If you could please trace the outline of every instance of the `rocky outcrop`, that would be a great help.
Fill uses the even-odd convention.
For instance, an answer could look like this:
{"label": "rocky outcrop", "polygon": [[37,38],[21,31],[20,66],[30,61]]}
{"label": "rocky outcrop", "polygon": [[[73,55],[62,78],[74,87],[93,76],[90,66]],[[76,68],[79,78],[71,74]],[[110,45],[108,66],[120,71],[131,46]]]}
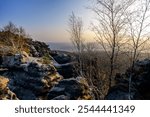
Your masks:
{"label": "rocky outcrop", "polygon": [[8,85],[9,89],[15,93],[18,98],[18,99],[25,100],[45,99],[54,100],[66,100],[89,99],[93,99],[92,94],[88,85],[85,78],[75,78],[65,79],[60,75],[58,73],[53,64],[44,64],[42,58],[39,58],[29,57],[27,53],[25,52],[20,53],[22,54],[17,54],[9,56],[2,56],[1,59],[1,65],[0,75],[8,78],[9,82]]}
{"label": "rocky outcrop", "polygon": [[59,73],[60,74],[66,78],[66,79],[69,78],[75,77],[77,76],[75,72],[75,69],[74,68],[76,59],[74,54],[68,52],[58,51],[51,51],[51,55],[54,59],[59,65],[55,64],[54,64],[57,69],[57,70]]}
{"label": "rocky outcrop", "polygon": [[[105,99],[121,99],[119,100],[126,99],[126,100],[131,99],[148,99],[149,101],[150,97],[150,60],[148,59],[146,59],[142,61],[138,61],[135,63],[134,70],[133,68],[132,73],[130,69],[127,70],[125,74],[120,75],[116,75],[116,85],[110,89]],[[131,92],[129,96],[129,79],[131,76],[131,88],[130,86]],[[129,97],[130,95],[130,99]]]}
{"label": "rocky outcrop", "polygon": [[[75,78],[71,78],[73,73],[73,62],[71,53],[61,52],[57,53],[51,51],[49,47],[46,43],[38,41],[35,41],[27,36],[23,34],[21,35],[16,32],[9,30],[4,30],[0,31],[0,76],[5,77],[8,79],[2,78],[0,79],[3,81],[1,90],[0,99],[31,99],[86,99],[91,99],[90,93],[90,89],[87,84],[84,83],[80,80]],[[19,29],[14,25],[10,23],[10,24],[14,26],[15,30]],[[53,95],[53,92],[57,92],[55,93],[59,95]],[[65,78],[68,78],[68,80],[64,80]],[[64,75],[64,78],[60,75]],[[57,67],[57,70],[54,68]]]}
{"label": "rocky outcrop", "polygon": [[46,43],[38,41],[33,41],[32,39],[28,39],[27,42],[27,43],[29,47],[31,56],[36,57],[42,57],[46,55],[50,55],[51,51],[49,47]]}
{"label": "rocky outcrop", "polygon": [[4,77],[0,76],[0,100],[17,100],[18,99],[15,94],[11,91],[10,90],[8,87],[8,85],[9,79],[8,79]]}
{"label": "rocky outcrop", "polygon": [[86,81],[86,79],[82,78],[73,78],[69,79],[66,79],[59,82],[59,84],[55,85],[50,91],[48,95],[48,99],[59,100],[81,100],[79,99],[84,100],[93,99],[92,94],[88,85]]}
{"label": "rocky outcrop", "polygon": [[53,65],[49,64],[42,64],[42,60],[38,58],[34,58],[30,57],[25,54],[20,54],[22,55],[17,54],[13,56],[6,56],[2,58],[2,61],[1,68],[6,69],[4,70],[5,71],[1,70],[1,75],[9,78],[10,82],[9,83],[9,88],[16,94],[19,99],[44,99],[49,90],[63,78],[57,73],[57,72]]}

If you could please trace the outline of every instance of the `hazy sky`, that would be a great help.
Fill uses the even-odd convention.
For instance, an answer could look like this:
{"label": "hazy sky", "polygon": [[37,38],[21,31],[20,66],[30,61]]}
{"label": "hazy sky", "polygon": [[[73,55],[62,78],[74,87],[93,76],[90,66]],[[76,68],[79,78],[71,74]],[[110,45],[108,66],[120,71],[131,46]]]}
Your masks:
{"label": "hazy sky", "polygon": [[90,5],[90,1],[88,0],[0,0],[0,27],[2,27],[8,23],[10,21],[19,26],[23,26],[30,35],[35,39],[43,41],[52,42],[68,42],[69,40],[69,35],[67,31],[66,31],[68,27],[68,19],[70,14],[74,11],[76,15],[82,17],[85,27],[84,31],[85,29],[86,37],[92,38],[91,37],[91,35],[88,29],[90,23],[93,16],[91,11],[85,8]]}

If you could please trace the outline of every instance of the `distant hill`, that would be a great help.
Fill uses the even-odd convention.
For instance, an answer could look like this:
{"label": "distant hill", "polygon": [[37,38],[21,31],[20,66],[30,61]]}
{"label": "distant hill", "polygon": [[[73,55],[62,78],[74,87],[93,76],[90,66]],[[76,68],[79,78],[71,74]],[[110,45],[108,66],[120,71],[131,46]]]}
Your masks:
{"label": "distant hill", "polygon": [[73,51],[73,45],[72,44],[68,42],[69,43],[65,42],[67,43],[63,42],[55,42],[57,43],[53,42],[49,42],[46,44],[48,44],[50,49],[53,50],[58,50],[65,51],[69,51],[69,52]]}
{"label": "distant hill", "polygon": [[[67,42],[47,42],[46,44],[50,46],[48,47],[52,50],[66,51],[70,52],[74,51],[74,47],[72,43],[70,42],[71,43]],[[102,50],[102,49],[97,43],[93,43],[95,46],[95,50]]]}

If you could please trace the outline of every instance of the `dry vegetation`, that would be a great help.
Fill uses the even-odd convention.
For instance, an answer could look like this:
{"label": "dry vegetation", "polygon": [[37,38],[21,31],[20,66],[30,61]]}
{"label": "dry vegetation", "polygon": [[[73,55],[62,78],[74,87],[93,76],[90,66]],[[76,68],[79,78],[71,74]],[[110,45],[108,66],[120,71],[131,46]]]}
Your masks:
{"label": "dry vegetation", "polygon": [[6,55],[5,54],[11,55],[15,53],[20,53],[22,51],[26,51],[24,52],[30,53],[30,50],[27,44],[28,37],[26,33],[25,34],[25,30],[21,27],[18,28],[18,27],[11,22],[9,22],[9,24],[2,28],[4,29],[1,29],[0,34],[0,54]]}

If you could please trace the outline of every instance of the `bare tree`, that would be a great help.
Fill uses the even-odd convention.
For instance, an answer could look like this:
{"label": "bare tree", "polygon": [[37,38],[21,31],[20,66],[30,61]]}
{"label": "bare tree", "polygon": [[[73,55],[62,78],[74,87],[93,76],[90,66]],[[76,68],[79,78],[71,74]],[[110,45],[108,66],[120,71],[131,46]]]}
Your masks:
{"label": "bare tree", "polygon": [[93,30],[96,36],[96,39],[98,42],[100,44],[107,55],[109,59],[110,63],[109,78],[109,89],[112,85],[112,80],[114,73],[115,68],[117,59],[118,59],[118,55],[121,50],[121,49],[128,40],[126,39],[127,27],[127,21],[128,23],[126,16],[127,11],[131,5],[134,1],[135,0],[96,0],[96,4],[92,9],[96,14],[97,15],[97,19],[98,25],[97,24],[93,24]]}
{"label": "bare tree", "polygon": [[16,46],[13,35],[11,34],[16,34],[18,31],[17,27],[16,26],[16,25],[11,22],[9,22],[8,25],[6,25],[3,29],[3,31],[7,32],[7,33],[6,37],[7,35],[6,39],[7,37],[6,42],[9,43],[10,43],[13,48],[14,51],[16,51]]}
{"label": "bare tree", "polygon": [[14,34],[16,34],[18,31],[17,27],[16,26],[16,25],[11,22],[9,22],[5,27],[4,25],[3,31],[8,31]]}
{"label": "bare tree", "polygon": [[76,53],[77,51],[78,56],[79,70],[79,75],[83,76],[82,63],[82,59],[81,55],[82,57],[83,48],[84,48],[83,44],[84,40],[82,36],[83,32],[83,23],[81,18],[75,16],[75,15],[72,11],[72,14],[69,19],[69,32],[71,36],[71,38],[70,38],[74,46]]}
{"label": "bare tree", "polygon": [[129,30],[129,36],[131,40],[130,43],[130,48],[129,48],[131,53],[130,57],[131,63],[131,68],[129,80],[129,99],[131,99],[131,92],[132,82],[132,78],[134,74],[133,75],[133,70],[135,66],[135,62],[139,59],[139,55],[146,50],[146,44],[150,38],[150,36],[149,38],[150,32],[148,28],[150,27],[150,22],[149,24],[150,16],[150,0],[137,0],[134,7],[134,10],[129,13],[131,14],[128,14]]}
{"label": "bare tree", "polygon": [[130,40],[131,38],[130,42],[131,60],[131,66],[133,70],[135,63],[138,59],[140,54],[141,54],[141,52],[145,51],[146,47],[145,49],[146,44],[148,41],[150,37],[149,38],[150,34],[150,30],[148,29],[150,26],[149,19],[150,21],[150,12],[149,14],[150,8],[150,0],[138,0],[136,4],[137,4],[136,7],[138,8],[134,8],[134,12],[133,10],[129,15],[128,13],[129,30],[130,28],[129,33],[130,38],[129,36]]}

